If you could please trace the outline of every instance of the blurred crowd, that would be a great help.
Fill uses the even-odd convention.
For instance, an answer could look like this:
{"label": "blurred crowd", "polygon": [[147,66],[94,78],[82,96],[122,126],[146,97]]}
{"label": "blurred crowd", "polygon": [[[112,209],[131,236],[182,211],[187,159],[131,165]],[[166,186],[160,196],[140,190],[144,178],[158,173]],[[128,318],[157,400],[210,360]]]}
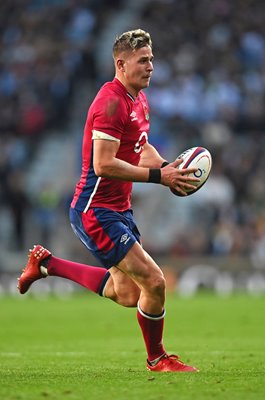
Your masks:
{"label": "blurred crowd", "polygon": [[[203,189],[187,200],[175,199],[175,207],[172,198],[165,207],[167,218],[161,218],[160,226],[164,225],[166,220],[170,220],[167,238],[152,234],[154,240],[150,240],[151,224],[145,229],[149,234],[148,245],[155,251],[170,251],[177,255],[201,254],[250,256],[255,265],[265,267],[265,208],[264,204],[265,192],[265,3],[261,0],[236,1],[222,0],[182,1],[166,0],[156,0],[147,4],[143,10],[139,24],[151,33],[154,45],[155,69],[148,95],[152,110],[153,130],[155,134],[154,142],[169,156],[173,157],[187,148],[198,145],[203,145],[209,149],[213,157],[213,169],[211,177]],[[161,208],[165,202],[161,199]],[[141,208],[146,203],[141,202]]]}
{"label": "blurred crowd", "polygon": [[37,208],[40,201],[36,192],[36,199],[29,199],[26,186],[25,173],[40,142],[49,129],[63,130],[67,125],[72,104],[73,88],[77,81],[95,78],[94,56],[95,36],[108,17],[109,12],[120,2],[115,1],[87,0],[11,0],[1,2],[0,9],[0,190],[0,206],[10,211],[15,233],[13,243],[14,249],[24,249],[24,239],[25,217],[29,208]]}
{"label": "blurred crowd", "polygon": [[[128,29],[140,27],[150,32],[154,47],[154,71],[150,88],[146,91],[151,107],[151,140],[165,157],[172,160],[184,150],[192,146],[203,145],[209,149],[213,157],[213,171],[205,187],[191,197],[183,199],[175,197],[164,188],[153,185],[135,185],[134,204],[146,247],[157,255],[166,254],[179,256],[194,255],[238,255],[251,258],[254,266],[265,267],[265,112],[265,3],[261,0],[232,1],[226,0],[150,0],[144,2],[139,18]],[[111,11],[117,12],[119,4],[125,7],[127,2],[95,0],[45,0],[14,0],[1,3],[0,11],[0,175],[1,179],[0,200],[2,204],[8,203],[17,219],[18,233],[22,229],[16,213],[28,207],[21,172],[27,164],[44,129],[56,126],[60,130],[67,122],[67,112],[71,106],[73,85],[79,80],[97,80],[94,58],[97,50],[96,39],[108,20]],[[58,204],[58,199],[49,200],[44,196],[50,205]],[[22,232],[18,241],[23,248]],[[114,36],[120,33],[118,26]]]}

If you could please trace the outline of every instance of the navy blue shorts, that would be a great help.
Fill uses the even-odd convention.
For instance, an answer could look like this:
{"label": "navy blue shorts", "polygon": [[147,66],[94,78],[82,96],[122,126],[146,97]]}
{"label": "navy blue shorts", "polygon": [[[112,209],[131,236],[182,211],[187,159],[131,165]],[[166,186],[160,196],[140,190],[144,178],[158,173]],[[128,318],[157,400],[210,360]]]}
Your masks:
{"label": "navy blue shorts", "polygon": [[69,215],[72,228],[74,232],[82,242],[93,254],[105,268],[110,268],[118,264],[126,255],[136,241],[140,243],[140,232],[139,232],[134,219],[132,210],[128,210],[124,212],[117,212],[104,208],[91,208],[86,213],[80,212],[70,207]]}

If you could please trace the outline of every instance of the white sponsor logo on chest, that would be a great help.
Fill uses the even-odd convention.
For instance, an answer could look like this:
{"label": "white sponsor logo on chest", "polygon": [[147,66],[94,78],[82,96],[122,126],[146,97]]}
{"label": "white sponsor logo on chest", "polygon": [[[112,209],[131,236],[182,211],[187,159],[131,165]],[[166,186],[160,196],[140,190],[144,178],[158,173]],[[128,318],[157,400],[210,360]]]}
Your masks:
{"label": "white sponsor logo on chest", "polygon": [[131,115],[130,113],[131,120],[132,122],[138,119],[135,111],[132,111]]}

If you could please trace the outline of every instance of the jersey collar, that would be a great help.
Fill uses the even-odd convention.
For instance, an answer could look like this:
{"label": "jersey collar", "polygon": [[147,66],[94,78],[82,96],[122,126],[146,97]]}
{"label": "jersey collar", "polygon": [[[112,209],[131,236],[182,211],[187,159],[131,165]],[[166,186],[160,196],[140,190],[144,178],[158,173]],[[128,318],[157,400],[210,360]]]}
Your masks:
{"label": "jersey collar", "polygon": [[126,95],[134,102],[135,102],[135,97],[130,94],[125,87],[120,81],[120,80],[115,77],[113,80],[113,82],[117,83],[124,91],[125,93],[126,91]]}

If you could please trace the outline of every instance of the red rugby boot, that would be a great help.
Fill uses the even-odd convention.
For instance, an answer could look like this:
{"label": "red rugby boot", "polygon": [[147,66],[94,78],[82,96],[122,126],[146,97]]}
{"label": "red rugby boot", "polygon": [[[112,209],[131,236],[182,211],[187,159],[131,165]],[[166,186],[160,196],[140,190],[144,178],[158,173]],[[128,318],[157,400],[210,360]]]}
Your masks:
{"label": "red rugby boot", "polygon": [[165,354],[153,367],[147,360],[147,370],[157,372],[198,372],[199,370],[191,366],[186,365],[181,361],[177,355],[169,355]]}
{"label": "red rugby boot", "polygon": [[46,270],[47,269],[41,266],[41,262],[49,256],[51,255],[51,252],[42,246],[40,245],[35,245],[33,249],[29,251],[28,257],[28,261],[21,275],[18,279],[18,285],[17,287],[20,293],[23,294],[27,292],[33,282],[42,278],[44,278],[48,275]]}

